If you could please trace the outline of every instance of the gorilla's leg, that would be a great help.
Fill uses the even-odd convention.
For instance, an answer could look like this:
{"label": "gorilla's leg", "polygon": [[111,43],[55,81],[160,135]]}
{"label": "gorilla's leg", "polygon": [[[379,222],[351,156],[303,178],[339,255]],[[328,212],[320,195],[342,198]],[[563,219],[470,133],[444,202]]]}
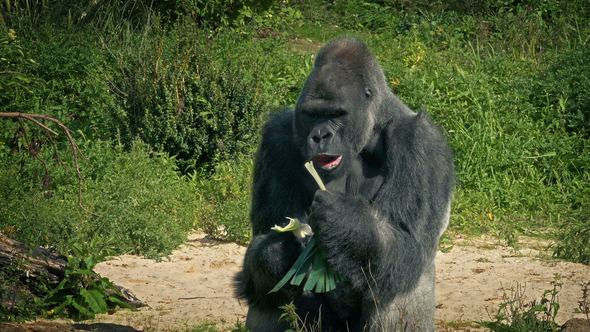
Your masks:
{"label": "gorilla's leg", "polygon": [[434,322],[435,308],[435,266],[434,260],[424,267],[423,272],[415,289],[406,294],[396,296],[393,302],[385,308],[379,308],[377,303],[369,304],[363,309],[363,313],[366,319],[362,320],[371,326],[360,327],[355,330],[361,331],[411,331],[432,332],[436,331]]}
{"label": "gorilla's leg", "polygon": [[283,312],[278,309],[271,311],[267,310],[263,310],[253,307],[249,307],[246,322],[246,327],[252,331],[259,332],[281,332],[285,331],[289,328],[288,324],[284,323],[279,324],[278,322],[280,317]]}
{"label": "gorilla's leg", "polygon": [[[312,291],[306,291],[299,295],[294,303],[296,308],[296,312],[300,320],[298,323],[300,326],[304,324],[308,331],[329,331],[333,332],[346,331],[346,326],[331,308],[323,294],[316,293]],[[255,332],[282,332],[290,328],[289,324],[284,322],[280,324],[278,323],[280,316],[284,313],[284,309],[262,310],[254,307],[250,307],[246,319],[246,327]]]}

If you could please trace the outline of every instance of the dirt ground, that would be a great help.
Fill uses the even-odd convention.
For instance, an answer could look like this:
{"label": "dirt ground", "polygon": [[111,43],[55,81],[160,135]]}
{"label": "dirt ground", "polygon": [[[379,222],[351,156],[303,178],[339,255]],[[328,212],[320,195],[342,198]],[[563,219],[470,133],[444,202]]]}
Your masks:
{"label": "dirt ground", "polygon": [[[128,289],[149,306],[136,311],[120,310],[113,315],[99,315],[94,321],[87,321],[74,328],[104,331],[162,331],[181,330],[208,321],[217,323],[217,328],[226,329],[233,327],[238,320],[244,322],[248,306],[234,298],[232,288],[232,279],[241,267],[246,248],[240,245],[208,239],[202,231],[190,235],[186,244],[170,256],[171,260],[159,262],[134,256],[122,256],[98,265],[95,271]],[[575,310],[582,295],[580,283],[590,281],[590,266],[551,260],[546,257],[547,253],[534,249],[522,249],[517,252],[499,245],[492,239],[459,239],[453,239],[453,248],[447,253],[439,252],[437,256],[436,320],[440,331],[479,331],[468,322],[488,320],[495,314],[505,294],[512,297],[519,284],[524,292],[525,303],[540,299],[544,291],[553,288],[551,281],[557,281],[563,285],[557,297],[561,306],[556,320],[560,325],[572,317],[584,318],[584,314],[576,314]],[[529,243],[529,247],[544,247]]]}

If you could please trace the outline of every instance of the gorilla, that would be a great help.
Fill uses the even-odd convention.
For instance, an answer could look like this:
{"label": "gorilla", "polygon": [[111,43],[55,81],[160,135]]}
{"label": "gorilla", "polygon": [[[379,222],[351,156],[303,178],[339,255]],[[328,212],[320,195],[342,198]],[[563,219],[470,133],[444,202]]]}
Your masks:
{"label": "gorilla", "polygon": [[[242,270],[235,277],[236,296],[247,301],[249,307],[245,326],[255,332],[285,331],[289,325],[279,320],[284,311],[278,307],[293,303],[297,314],[308,329],[327,331],[435,331],[434,316],[435,257],[439,238],[448,225],[454,180],[453,163],[445,138],[424,111],[415,113],[400,101],[389,88],[382,70],[363,41],[346,37],[330,41],[317,54],[313,70],[305,82],[294,111],[290,110],[274,116],[264,125],[253,172],[251,220],[253,237],[246,253]],[[344,278],[335,289],[325,293],[316,293],[288,283],[277,292],[268,293],[293,265],[306,245],[290,232],[280,233],[270,229],[276,224],[284,226],[288,221],[286,217],[296,218],[312,227],[317,246],[325,251],[327,264]],[[303,165],[310,160],[328,189],[322,191]]]}

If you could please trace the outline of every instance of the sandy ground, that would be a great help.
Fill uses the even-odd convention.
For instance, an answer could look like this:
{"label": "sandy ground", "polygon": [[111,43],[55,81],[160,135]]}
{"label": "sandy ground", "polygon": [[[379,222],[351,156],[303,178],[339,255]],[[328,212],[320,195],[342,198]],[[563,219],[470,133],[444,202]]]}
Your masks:
{"label": "sandy ground", "polygon": [[[171,255],[171,261],[157,262],[135,256],[122,256],[98,265],[95,271],[128,289],[149,306],[138,311],[120,310],[113,315],[101,315],[90,324],[126,327],[128,331],[138,330],[155,331],[181,330],[206,321],[216,322],[218,328],[231,328],[239,320],[244,322],[247,306],[234,298],[232,290],[232,278],[240,268],[246,248],[233,243],[227,243],[209,239],[201,232],[191,234],[187,243]],[[544,291],[553,288],[551,282],[557,280],[563,287],[557,296],[561,307],[556,321],[561,324],[571,318],[583,318],[583,314],[576,314],[574,310],[581,298],[581,282],[590,280],[590,267],[582,265],[548,259],[545,252],[533,249],[522,249],[516,252],[508,248],[497,245],[493,239],[453,239],[453,248],[447,253],[439,252],[437,256],[437,305],[436,318],[441,331],[451,330],[450,325],[464,331],[475,330],[468,324],[453,324],[483,320],[490,320],[503,300],[503,295],[512,296],[518,285],[525,287],[524,299],[528,302],[540,299]],[[529,244],[530,247],[544,247]]]}

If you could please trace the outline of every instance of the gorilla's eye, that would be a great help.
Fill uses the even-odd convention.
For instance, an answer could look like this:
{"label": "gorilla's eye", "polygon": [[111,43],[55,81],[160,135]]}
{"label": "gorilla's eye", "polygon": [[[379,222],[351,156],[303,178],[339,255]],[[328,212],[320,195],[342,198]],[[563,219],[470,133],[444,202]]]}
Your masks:
{"label": "gorilla's eye", "polygon": [[307,122],[312,121],[318,118],[318,113],[312,110],[303,110],[301,113],[301,118],[302,120]]}
{"label": "gorilla's eye", "polygon": [[315,121],[320,118],[325,119],[333,119],[342,117],[348,114],[345,110],[341,109],[332,110],[310,109],[306,110],[302,110],[300,118],[304,122],[311,122]]}
{"label": "gorilla's eye", "polygon": [[347,112],[345,110],[341,109],[337,109],[331,112],[330,112],[329,116],[333,118],[341,117],[347,115]]}

